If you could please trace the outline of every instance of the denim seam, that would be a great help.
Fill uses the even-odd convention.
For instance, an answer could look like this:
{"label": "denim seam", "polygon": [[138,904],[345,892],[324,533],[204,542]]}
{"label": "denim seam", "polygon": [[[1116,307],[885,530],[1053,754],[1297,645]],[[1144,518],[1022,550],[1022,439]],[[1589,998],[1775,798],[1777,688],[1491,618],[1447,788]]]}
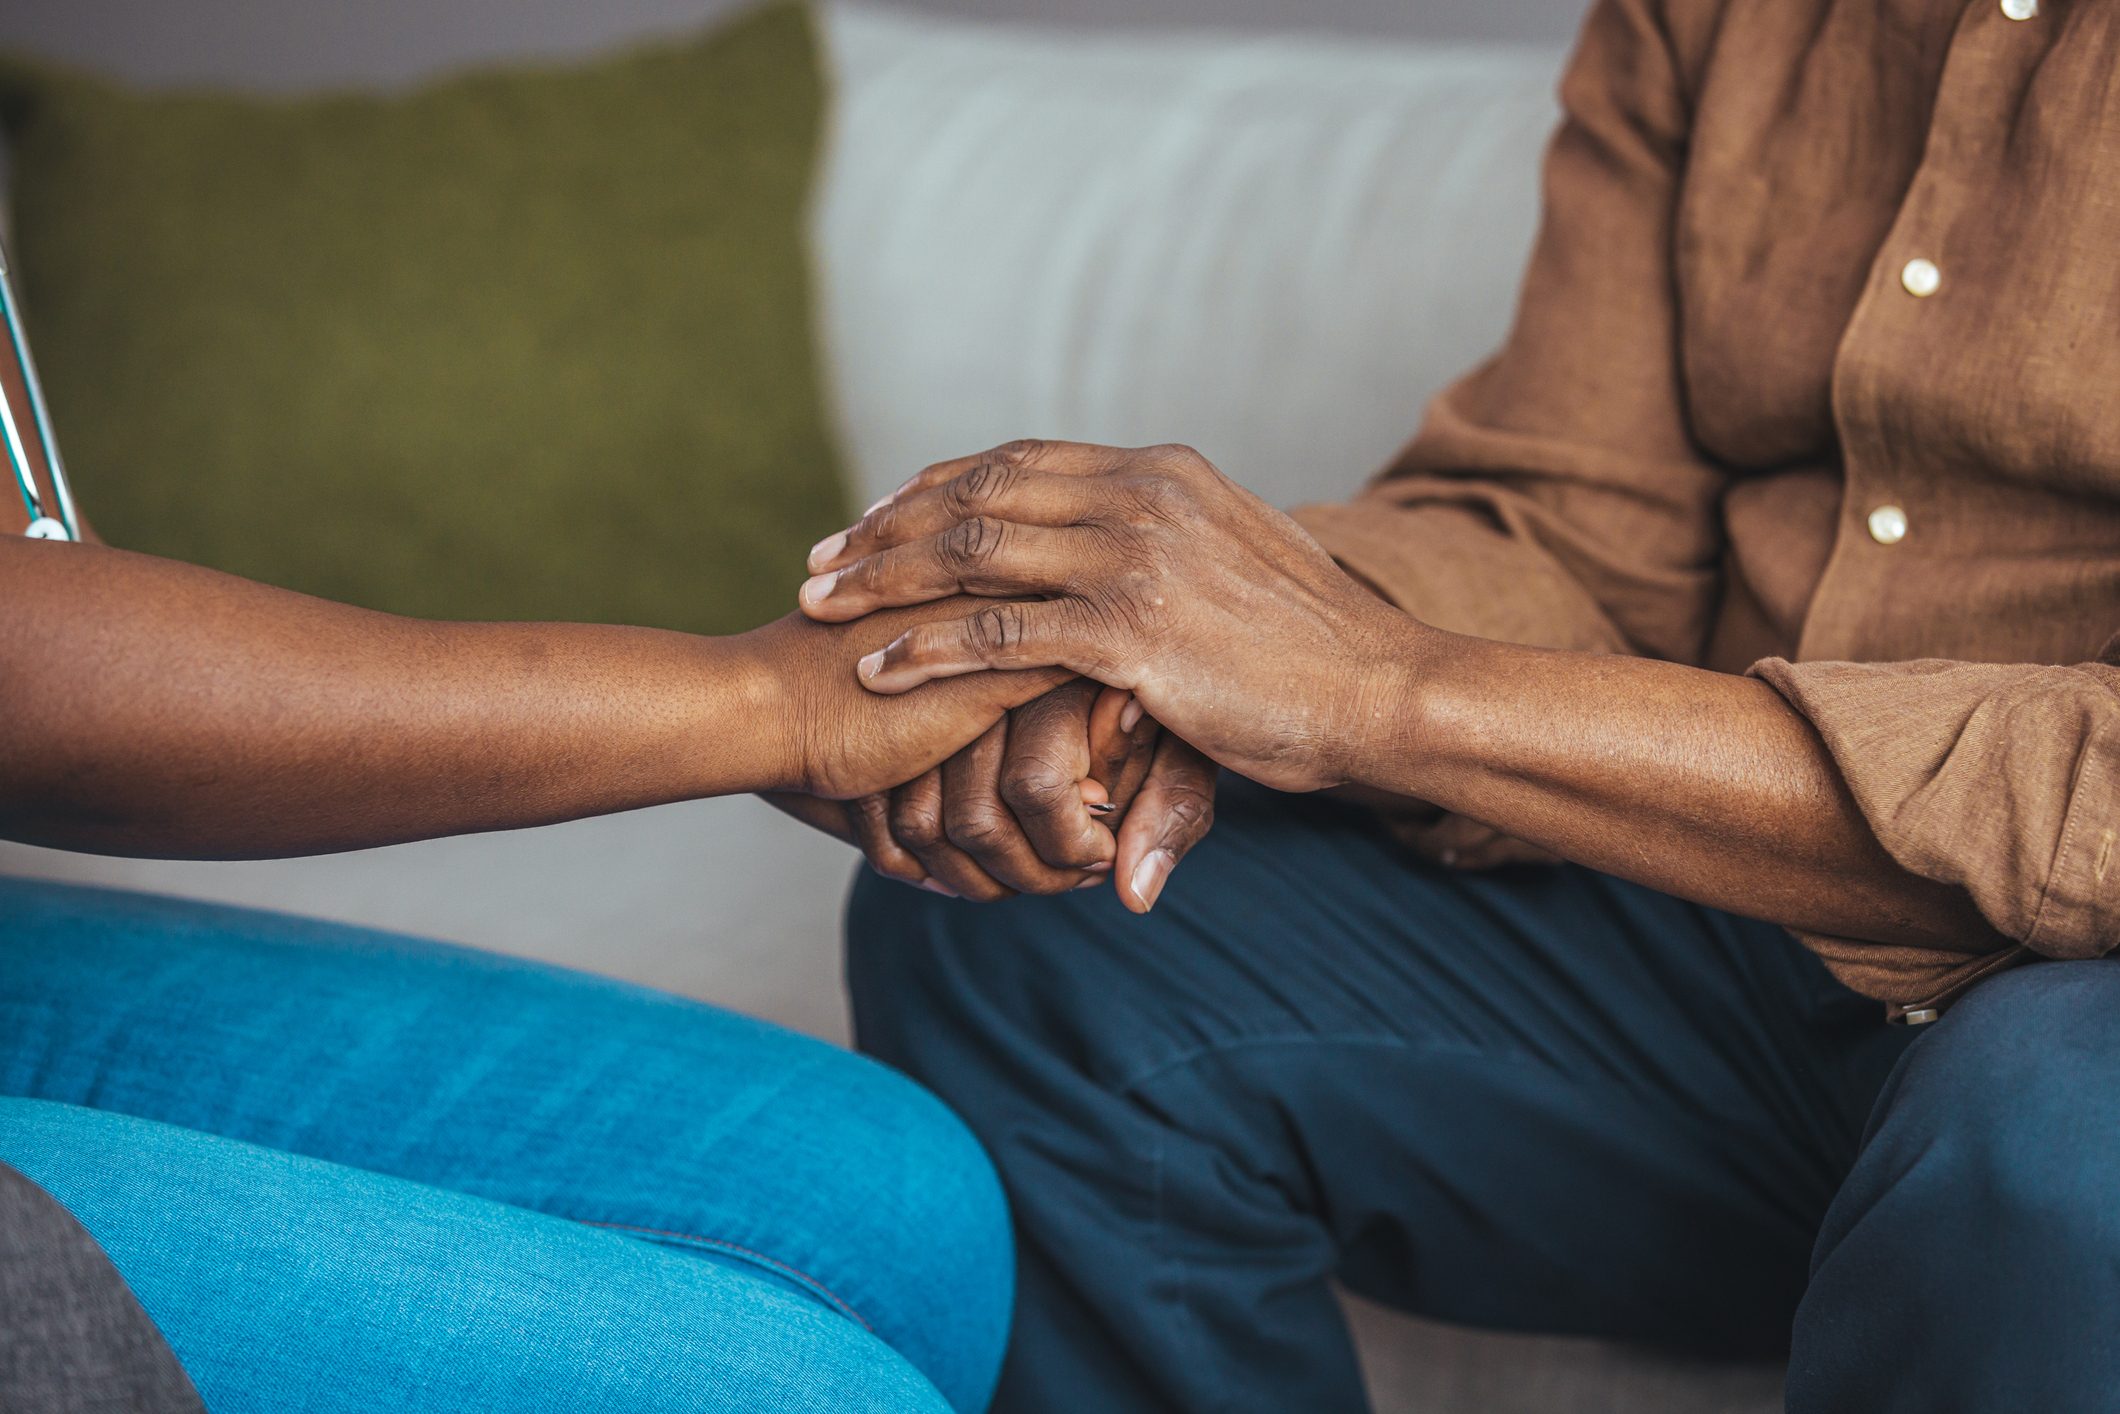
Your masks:
{"label": "denim seam", "polygon": [[762,1265],[797,1282],[824,1300],[835,1309],[872,1333],[875,1329],[853,1306],[841,1298],[822,1282],[792,1265],[728,1240],[693,1234],[665,1230],[612,1221],[578,1220],[588,1226],[630,1233],[649,1238],[687,1242],[730,1253]]}

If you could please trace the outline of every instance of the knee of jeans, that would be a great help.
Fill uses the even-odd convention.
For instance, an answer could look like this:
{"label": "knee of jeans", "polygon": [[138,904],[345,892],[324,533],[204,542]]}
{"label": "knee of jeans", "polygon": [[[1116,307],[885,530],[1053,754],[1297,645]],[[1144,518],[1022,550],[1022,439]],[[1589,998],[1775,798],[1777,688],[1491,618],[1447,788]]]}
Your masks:
{"label": "knee of jeans", "polygon": [[2120,1163],[2120,967],[2105,961],[2040,964],[2003,975],[1976,989],[1910,1050],[1888,1090],[1873,1146],[1901,1156],[1908,1165],[1935,1165],[1937,1179],[1924,1190],[1965,1207],[1967,1220],[1982,1222],[2016,1243],[2080,1245],[2087,1237],[2084,1216],[2107,1204],[2113,1168]]}
{"label": "knee of jeans", "polygon": [[980,1407],[998,1372],[1010,1320],[1014,1285],[1013,1241],[1008,1208],[995,1169],[971,1131],[942,1101],[895,1070],[849,1057],[861,1072],[841,1093],[870,1139],[834,1183],[840,1188],[834,1207],[844,1215],[835,1243],[844,1247],[851,1284],[839,1292],[861,1319],[917,1366],[959,1408]]}
{"label": "knee of jeans", "polygon": [[878,1124],[892,1134],[917,1178],[903,1199],[907,1221],[908,1263],[964,1289],[966,1282],[993,1285],[1010,1252],[1008,1209],[992,1162],[970,1129],[941,1099],[895,1071],[885,1071],[882,1092],[873,1086],[863,1102],[876,1107]]}

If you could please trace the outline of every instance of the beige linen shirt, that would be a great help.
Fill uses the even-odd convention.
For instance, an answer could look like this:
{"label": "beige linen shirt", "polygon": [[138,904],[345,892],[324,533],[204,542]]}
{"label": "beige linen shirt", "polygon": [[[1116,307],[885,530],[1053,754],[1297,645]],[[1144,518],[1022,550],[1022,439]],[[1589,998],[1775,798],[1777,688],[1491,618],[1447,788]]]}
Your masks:
{"label": "beige linen shirt", "polygon": [[1965,891],[1989,926],[1936,951],[1841,937],[1804,937],[1845,983],[1919,1017],[1991,971],[2031,957],[2099,957],[2120,942],[2120,219],[2120,0],[1600,0],[1563,81],[1564,119],[1545,166],[1545,217],[1511,335],[1498,356],[1441,395],[1398,460],[1353,504],[1305,508],[1299,517],[1339,559],[1415,615],[1451,630],[1548,646],[1651,656],[1763,677],[1815,726],[1870,826],[1901,865]]}

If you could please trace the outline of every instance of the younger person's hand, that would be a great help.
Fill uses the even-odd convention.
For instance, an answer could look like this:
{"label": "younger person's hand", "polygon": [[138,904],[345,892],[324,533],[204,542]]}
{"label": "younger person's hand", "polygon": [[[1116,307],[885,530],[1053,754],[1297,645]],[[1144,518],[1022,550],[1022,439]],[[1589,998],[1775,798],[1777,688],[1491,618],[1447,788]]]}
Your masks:
{"label": "younger person's hand", "polygon": [[1073,679],[1071,673],[1051,668],[991,674],[948,685],[950,691],[891,698],[864,691],[852,668],[857,658],[916,625],[968,609],[965,600],[887,612],[853,623],[825,626],[795,613],[735,639],[754,669],[765,738],[777,744],[772,764],[762,763],[761,773],[773,790],[840,801],[871,795],[923,774],[980,737],[1011,709]]}

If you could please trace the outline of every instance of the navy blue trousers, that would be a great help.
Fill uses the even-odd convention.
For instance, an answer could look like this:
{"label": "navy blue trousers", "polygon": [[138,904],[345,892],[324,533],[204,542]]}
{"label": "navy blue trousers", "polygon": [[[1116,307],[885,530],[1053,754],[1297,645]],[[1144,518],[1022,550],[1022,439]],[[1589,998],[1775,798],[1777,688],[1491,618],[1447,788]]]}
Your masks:
{"label": "navy blue trousers", "polygon": [[849,972],[860,1044],[941,1092],[991,1150],[1010,1193],[1020,1241],[1018,1305],[999,1411],[1361,1410],[1365,1396],[1329,1278],[1397,1308],[1485,1327],[1597,1335],[1715,1356],[1791,1355],[1788,1406],[1797,1414],[2116,1409],[2120,1395],[2120,968],[2104,962],[2042,964],[1993,979],[1930,1028],[1894,1029],[1779,930],[1568,866],[1454,874],[1413,860],[1360,812],[1226,782],[1220,822],[1145,920],[1132,917],[1104,890],[985,906],[955,902],[865,875],[851,898]]}

